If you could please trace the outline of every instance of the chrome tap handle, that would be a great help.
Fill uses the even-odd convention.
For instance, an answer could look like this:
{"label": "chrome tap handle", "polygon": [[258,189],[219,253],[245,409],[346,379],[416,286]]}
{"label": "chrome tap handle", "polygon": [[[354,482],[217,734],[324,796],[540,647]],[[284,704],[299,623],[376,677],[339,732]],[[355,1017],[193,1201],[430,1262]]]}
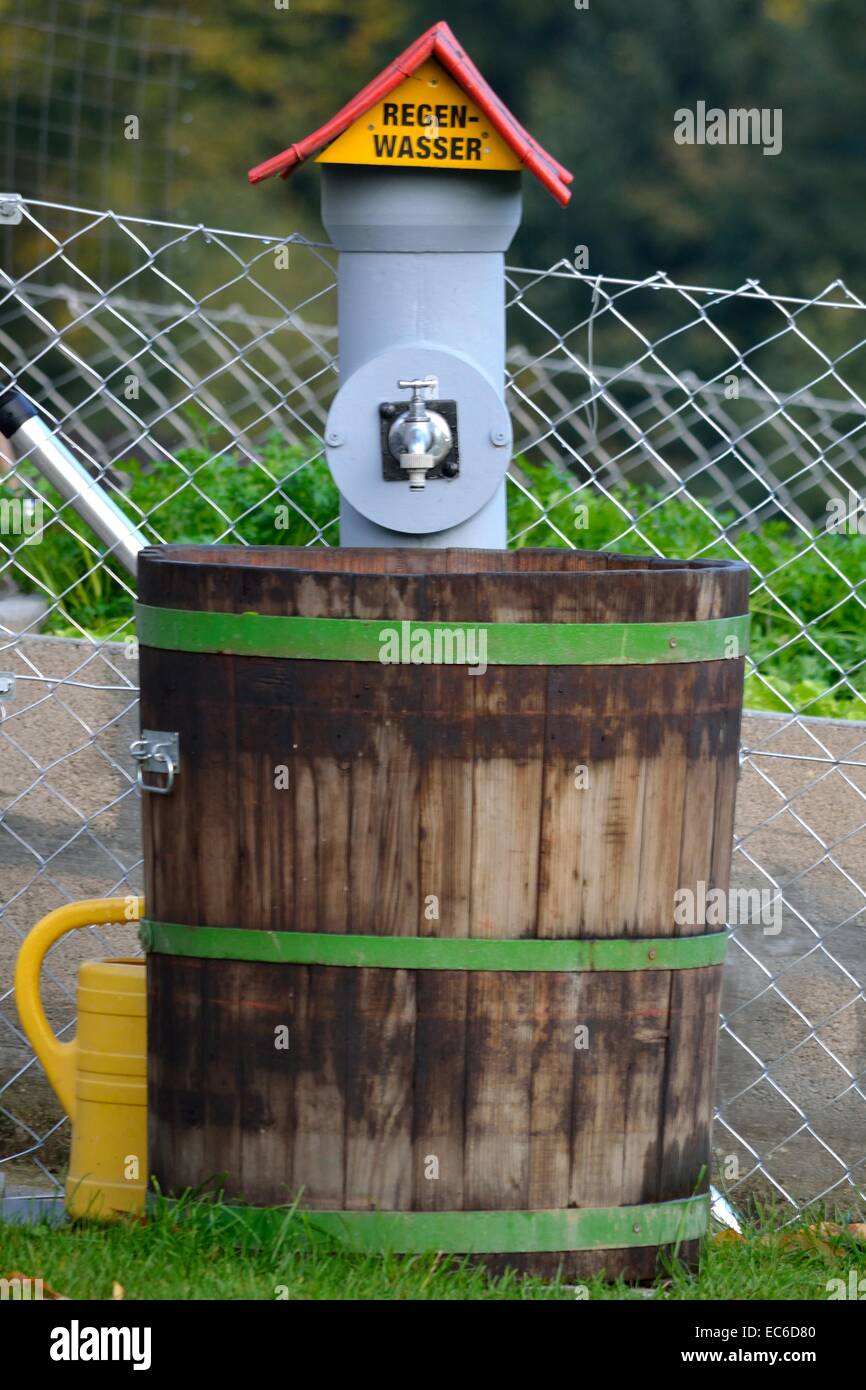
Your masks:
{"label": "chrome tap handle", "polygon": [[425,390],[435,390],[439,386],[436,377],[430,376],[425,378],[405,379],[398,380],[397,386],[401,390],[412,390],[412,396],[409,406],[409,418],[415,421],[428,419],[426,408],[426,399],[421,393]]}

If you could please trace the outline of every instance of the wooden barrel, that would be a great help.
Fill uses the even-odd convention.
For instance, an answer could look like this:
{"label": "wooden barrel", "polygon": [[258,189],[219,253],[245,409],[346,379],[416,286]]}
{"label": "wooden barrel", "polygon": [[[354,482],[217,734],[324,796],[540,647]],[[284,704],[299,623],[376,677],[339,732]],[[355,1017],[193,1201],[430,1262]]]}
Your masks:
{"label": "wooden barrel", "polygon": [[143,796],[149,997],[150,1169],[166,1194],[217,1180],[227,1195],[266,1208],[290,1203],[299,1191],[316,1224],[361,1247],[455,1250],[542,1274],[652,1276],[659,1245],[693,1258],[707,1215],[709,1143],[724,932],[674,908],[677,892],[728,888],[747,624],[747,567],[575,551],[362,550],[167,546],[143,551],[139,564],[142,729],[179,734],[179,768],[170,794]]}

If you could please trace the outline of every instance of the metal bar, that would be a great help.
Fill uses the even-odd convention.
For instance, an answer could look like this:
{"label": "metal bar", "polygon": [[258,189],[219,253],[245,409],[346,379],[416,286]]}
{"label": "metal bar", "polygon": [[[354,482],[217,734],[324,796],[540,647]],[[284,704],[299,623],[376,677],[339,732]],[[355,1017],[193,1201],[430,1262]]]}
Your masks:
{"label": "metal bar", "polygon": [[132,576],[136,576],[138,552],[149,543],[146,538],[65,446],[58,435],[53,434],[21,394],[10,392],[0,397],[0,431],[15,442],[16,451],[25,454],[42,475],[73,508]]}
{"label": "metal bar", "polygon": [[507,264],[505,269],[507,274],[521,274],[543,279],[555,279],[560,278],[579,281],[592,285],[598,283],[622,286],[626,290],[647,289],[658,290],[669,289],[679,293],[688,292],[719,296],[723,300],[732,298],[761,300],[775,304],[792,304],[804,307],[820,307],[863,310],[866,305],[852,295],[846,300],[813,299],[775,294],[769,297],[766,293],[740,287],[734,289],[702,286],[670,281],[661,271],[643,280],[586,274],[573,268],[559,269],[563,262],[559,262],[544,270]]}
{"label": "metal bar", "polygon": [[866,761],[862,761],[793,753],[784,753],[767,750],[754,750],[743,747],[740,751],[741,759],[758,757],[788,760],[799,762],[811,762],[840,767],[844,766],[866,768]]}

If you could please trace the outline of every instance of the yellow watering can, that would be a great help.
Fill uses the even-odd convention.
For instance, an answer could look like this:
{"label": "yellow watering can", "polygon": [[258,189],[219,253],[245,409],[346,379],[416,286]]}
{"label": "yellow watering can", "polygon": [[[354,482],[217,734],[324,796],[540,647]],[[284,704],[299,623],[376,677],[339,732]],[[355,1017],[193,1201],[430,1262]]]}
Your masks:
{"label": "yellow watering can", "polygon": [[64,934],[79,927],[127,921],[131,910],[140,918],[144,909],[143,899],[118,898],[84,900],[52,911],[33,928],[19,950],[15,976],[15,998],[22,1026],[73,1126],[70,1164],[66,1187],[66,1205],[70,1215],[109,1220],[122,1213],[143,1212],[147,1182],[146,975],[144,960],[113,959],[84,962],[80,965],[77,996],[77,1035],[73,1041],[59,1042],[47,1022],[40,996],[40,970],[48,949]]}

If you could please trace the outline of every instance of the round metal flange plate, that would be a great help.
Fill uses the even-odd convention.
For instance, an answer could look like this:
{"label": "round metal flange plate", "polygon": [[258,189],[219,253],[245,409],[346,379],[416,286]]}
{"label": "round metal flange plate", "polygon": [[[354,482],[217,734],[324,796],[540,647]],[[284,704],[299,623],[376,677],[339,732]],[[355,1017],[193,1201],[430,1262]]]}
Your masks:
{"label": "round metal flange plate", "polygon": [[[511,457],[511,426],[507,409],[487,377],[467,358],[446,349],[424,344],[396,346],[365,363],[342,385],[332,405],[325,430],[327,460],[338,489],[355,510],[379,525],[403,533],[425,534],[448,529],[468,519],[489,501],[504,477]],[[383,476],[379,404],[409,399],[409,392],[398,390],[398,379],[437,377],[436,399],[456,401],[460,472],[455,479],[430,479],[422,490],[412,492],[407,481],[386,481]]]}

